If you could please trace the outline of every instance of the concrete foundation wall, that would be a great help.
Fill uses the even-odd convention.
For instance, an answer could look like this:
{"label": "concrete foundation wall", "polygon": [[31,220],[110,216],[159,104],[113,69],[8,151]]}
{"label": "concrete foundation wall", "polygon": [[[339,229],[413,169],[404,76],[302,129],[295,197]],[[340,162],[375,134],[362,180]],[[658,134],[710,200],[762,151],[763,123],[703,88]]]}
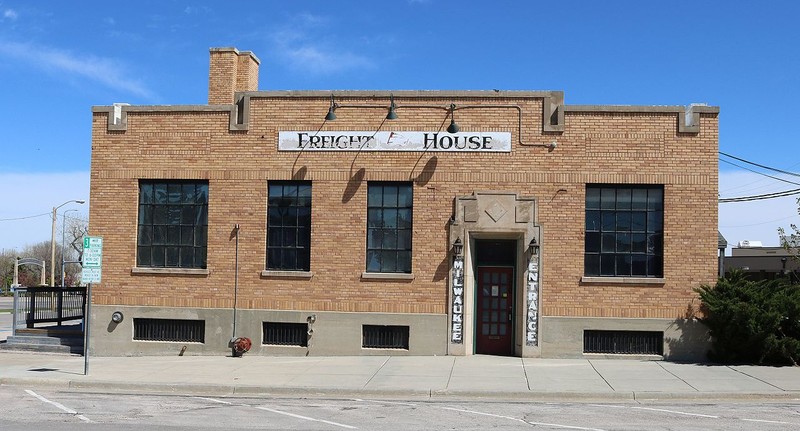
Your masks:
{"label": "concrete foundation wall", "polygon": [[[710,346],[710,341],[707,328],[701,323],[694,319],[646,319],[624,318],[582,318],[560,317],[542,317],[542,338],[541,351],[542,357],[551,358],[580,358],[588,356],[599,356],[595,354],[583,355],[584,330],[645,331],[659,331],[664,333],[664,359],[678,361],[702,362],[708,360],[706,356]],[[624,355],[613,355],[619,357]]]}
{"label": "concrete foundation wall", "polygon": [[[248,355],[291,356],[325,355],[446,355],[447,324],[445,315],[419,314],[357,313],[258,310],[238,310],[236,336],[251,338],[253,345]],[[221,309],[175,308],[97,305],[92,307],[91,320],[91,339],[90,350],[92,355],[103,356],[177,355],[185,345],[185,355],[211,355],[230,354],[229,343],[233,334],[233,309]],[[205,343],[138,341],[133,340],[133,322],[135,318],[205,320]],[[312,313],[316,318],[307,347],[263,345],[262,321],[277,322],[305,323]],[[362,348],[362,325],[397,325],[409,327],[409,349],[382,349]],[[112,323],[111,316],[114,311],[121,311],[125,318],[118,324]]]}

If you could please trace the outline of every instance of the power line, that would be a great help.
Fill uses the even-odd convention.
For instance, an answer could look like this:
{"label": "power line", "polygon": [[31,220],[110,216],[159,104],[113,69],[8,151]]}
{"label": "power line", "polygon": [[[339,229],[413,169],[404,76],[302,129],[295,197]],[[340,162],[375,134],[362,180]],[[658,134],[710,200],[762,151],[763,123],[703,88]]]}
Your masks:
{"label": "power line", "polygon": [[[726,203],[741,202],[771,199],[800,194],[800,189],[794,189],[778,192],[758,195],[744,196],[739,197],[718,199],[718,203]],[[719,151],[719,154],[755,166],[772,171],[788,175],[800,177],[800,174],[795,173],[763,165],[741,158]],[[795,185],[800,185],[800,183],[793,182],[750,169],[722,159],[718,160],[732,165],[769,178]]]}
{"label": "power line", "polygon": [[793,195],[800,194],[800,189],[794,189],[785,191],[760,195],[738,197],[732,198],[728,198],[718,199],[718,203],[723,203],[740,202],[760,200],[770,199],[784,197]]}
{"label": "power line", "polygon": [[47,213],[43,213],[41,214],[28,216],[13,218],[0,219],[0,222],[7,221],[11,221],[28,219],[52,215],[50,214],[52,213],[48,212]]}
{"label": "power line", "polygon": [[776,172],[782,173],[788,175],[800,177],[800,174],[782,170],[770,167],[753,162],[725,153],[720,151],[719,154],[729,157],[742,162]]}
{"label": "power line", "polygon": [[751,172],[773,179],[791,184],[800,186],[800,183],[794,182],[777,177],[759,172],[755,170],[745,167],[723,159],[719,159],[721,162],[726,163]]}

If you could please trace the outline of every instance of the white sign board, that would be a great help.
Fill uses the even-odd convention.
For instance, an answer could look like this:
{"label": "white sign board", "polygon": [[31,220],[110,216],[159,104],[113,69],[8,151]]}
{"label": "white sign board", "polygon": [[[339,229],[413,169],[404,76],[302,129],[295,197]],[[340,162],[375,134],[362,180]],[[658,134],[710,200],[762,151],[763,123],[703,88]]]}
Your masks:
{"label": "white sign board", "polygon": [[451,133],[443,132],[400,131],[283,131],[279,133],[278,151],[423,151],[446,152],[511,152],[511,132],[467,132]]}
{"label": "white sign board", "polygon": [[97,283],[101,282],[101,268],[82,268],[81,281],[84,283]]}
{"label": "white sign board", "polygon": [[102,237],[88,237],[84,237],[83,248],[83,266],[81,278],[82,282],[87,283],[99,283],[101,279],[102,253],[103,241]]}

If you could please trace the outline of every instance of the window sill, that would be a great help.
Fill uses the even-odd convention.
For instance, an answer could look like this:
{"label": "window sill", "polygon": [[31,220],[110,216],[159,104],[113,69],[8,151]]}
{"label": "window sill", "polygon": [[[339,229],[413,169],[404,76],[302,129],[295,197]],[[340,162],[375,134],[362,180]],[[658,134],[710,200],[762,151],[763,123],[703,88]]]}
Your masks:
{"label": "window sill", "polygon": [[662,287],[665,283],[665,278],[633,277],[589,277],[585,276],[580,279],[582,284],[595,284],[618,285],[635,285],[639,286],[644,285],[649,285],[646,287]]}
{"label": "window sill", "polygon": [[131,269],[131,275],[161,275],[184,276],[209,276],[209,270],[207,269],[173,268],[157,268],[135,267]]}
{"label": "window sill", "polygon": [[362,280],[388,280],[409,281],[414,280],[415,276],[411,273],[382,273],[364,272],[360,275]]}
{"label": "window sill", "polygon": [[292,271],[270,270],[263,270],[261,273],[261,277],[268,278],[288,278],[307,279],[311,279],[313,275],[313,272],[307,271]]}

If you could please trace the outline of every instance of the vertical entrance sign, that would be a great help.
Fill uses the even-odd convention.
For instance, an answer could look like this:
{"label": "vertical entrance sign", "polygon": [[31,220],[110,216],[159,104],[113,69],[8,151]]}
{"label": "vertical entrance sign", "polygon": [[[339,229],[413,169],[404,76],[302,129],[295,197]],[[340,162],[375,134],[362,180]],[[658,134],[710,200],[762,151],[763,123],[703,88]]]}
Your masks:
{"label": "vertical entrance sign", "polygon": [[461,344],[463,341],[463,323],[464,303],[463,299],[464,289],[464,258],[461,256],[455,256],[453,266],[453,292],[451,332],[451,342],[455,344]]}
{"label": "vertical entrance sign", "polygon": [[86,310],[84,314],[84,375],[88,375],[89,364],[88,362],[89,354],[90,326],[89,322],[91,313],[91,291],[92,283],[97,283],[101,282],[101,274],[103,241],[102,237],[94,237],[88,236],[84,237],[83,248],[82,281],[88,284],[86,296]]}
{"label": "vertical entrance sign", "polygon": [[527,311],[526,334],[526,346],[538,346],[538,323],[539,311],[538,307],[539,291],[539,253],[531,255],[528,265],[527,290]]}

